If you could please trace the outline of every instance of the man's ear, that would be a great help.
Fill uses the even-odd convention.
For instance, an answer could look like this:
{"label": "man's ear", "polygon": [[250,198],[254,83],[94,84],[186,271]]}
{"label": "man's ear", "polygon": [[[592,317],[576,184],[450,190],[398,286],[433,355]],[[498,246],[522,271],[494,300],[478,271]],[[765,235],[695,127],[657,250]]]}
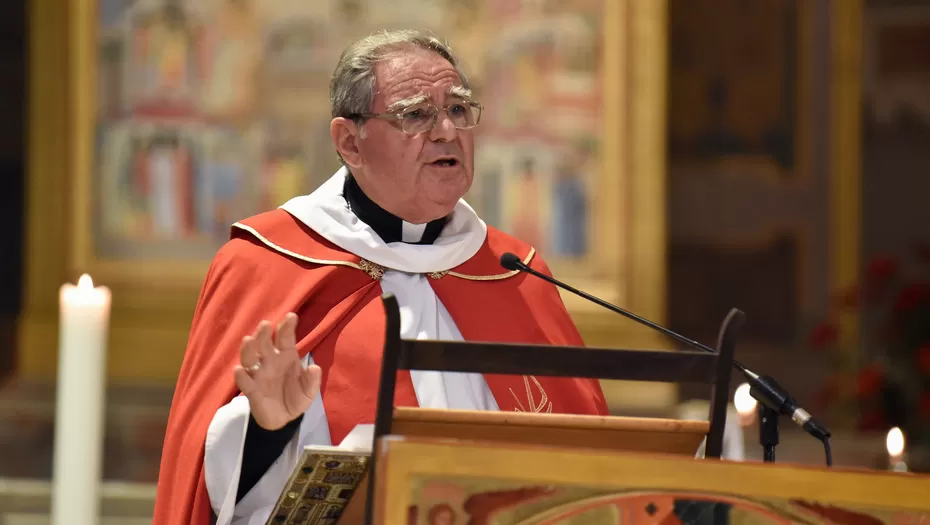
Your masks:
{"label": "man's ear", "polygon": [[330,130],[331,139],[334,146],[339,153],[346,164],[351,167],[357,167],[361,165],[361,161],[358,142],[360,138],[360,128],[355,121],[341,117],[337,117],[331,121]]}

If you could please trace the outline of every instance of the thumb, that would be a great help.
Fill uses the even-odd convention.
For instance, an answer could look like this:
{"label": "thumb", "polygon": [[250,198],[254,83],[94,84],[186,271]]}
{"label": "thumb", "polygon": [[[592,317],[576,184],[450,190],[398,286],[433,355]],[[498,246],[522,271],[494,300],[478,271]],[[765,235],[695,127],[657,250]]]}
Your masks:
{"label": "thumb", "polygon": [[299,380],[303,392],[305,396],[310,399],[315,399],[320,390],[322,373],[320,367],[314,364],[315,365],[311,365],[301,372]]}

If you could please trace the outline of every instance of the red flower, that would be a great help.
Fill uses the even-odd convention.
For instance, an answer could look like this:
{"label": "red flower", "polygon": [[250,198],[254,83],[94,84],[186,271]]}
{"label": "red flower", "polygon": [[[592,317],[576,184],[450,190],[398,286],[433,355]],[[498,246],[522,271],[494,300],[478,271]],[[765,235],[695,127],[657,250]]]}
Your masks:
{"label": "red flower", "polygon": [[857,393],[860,398],[865,398],[870,397],[877,393],[881,386],[884,378],[884,371],[878,364],[872,364],[860,370],[857,379]]}
{"label": "red flower", "polygon": [[893,258],[886,256],[880,256],[882,257],[877,257],[870,262],[866,270],[866,274],[870,281],[878,281],[883,282],[888,280],[897,273],[897,263]]}
{"label": "red flower", "polygon": [[809,341],[810,346],[816,349],[820,349],[835,344],[838,340],[839,331],[837,326],[832,322],[822,322],[815,327],[810,334]]}
{"label": "red flower", "polygon": [[916,283],[903,288],[898,296],[894,306],[895,313],[905,313],[910,311],[919,306],[930,299],[930,284],[926,283]]}
{"label": "red flower", "polygon": [[858,424],[858,429],[861,431],[869,431],[884,430],[887,426],[884,415],[880,410],[872,410],[865,413],[860,417]]}
{"label": "red flower", "polygon": [[917,365],[919,370],[925,375],[930,376],[930,343],[926,343],[918,349],[916,354],[917,358]]}

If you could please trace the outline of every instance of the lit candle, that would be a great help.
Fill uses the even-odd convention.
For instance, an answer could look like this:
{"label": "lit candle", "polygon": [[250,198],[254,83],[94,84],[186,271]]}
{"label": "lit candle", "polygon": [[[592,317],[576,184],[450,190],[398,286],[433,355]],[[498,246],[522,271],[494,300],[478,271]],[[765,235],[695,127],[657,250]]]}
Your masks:
{"label": "lit candle", "polygon": [[742,426],[748,426],[755,420],[757,405],[756,399],[752,397],[750,392],[751,388],[748,383],[742,383],[736,390],[734,394],[734,405],[739,415],[739,421]]}
{"label": "lit candle", "polygon": [[907,466],[904,460],[904,454],[906,447],[906,441],[902,430],[898,427],[894,427],[888,431],[886,438],[886,448],[889,458],[889,469],[896,471],[907,471]]}
{"label": "lit candle", "polygon": [[95,287],[89,275],[83,274],[76,285],[66,284],[60,288],[59,350],[52,499],[52,525],[89,525],[99,523],[99,489],[101,481],[104,420],[104,402],[107,335],[111,304],[111,294],[107,287]]}

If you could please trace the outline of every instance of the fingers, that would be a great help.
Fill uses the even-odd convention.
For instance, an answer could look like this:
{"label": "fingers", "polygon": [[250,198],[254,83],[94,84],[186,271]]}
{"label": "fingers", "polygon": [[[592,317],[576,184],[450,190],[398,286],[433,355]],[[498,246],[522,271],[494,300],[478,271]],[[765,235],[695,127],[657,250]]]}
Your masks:
{"label": "fingers", "polygon": [[278,325],[275,336],[275,346],[282,351],[296,349],[296,329],[298,318],[296,314],[292,313],[288,313]]}
{"label": "fingers", "polygon": [[275,330],[269,321],[264,320],[259,323],[254,334],[243,338],[240,349],[240,362],[246,372],[254,375],[262,367],[276,368],[281,365],[281,350],[289,350],[296,351],[296,332],[297,316],[290,312],[282,320]]}
{"label": "fingers", "polygon": [[240,360],[242,367],[248,370],[253,370],[253,367],[259,364],[260,356],[256,339],[252,336],[247,336],[243,338],[240,347]]}
{"label": "fingers", "polygon": [[259,323],[255,336],[256,343],[256,348],[260,357],[266,359],[273,357],[277,353],[272,340],[272,324],[266,320]]}
{"label": "fingers", "polygon": [[250,373],[246,369],[241,366],[236,366],[234,369],[234,374],[236,386],[243,395],[250,396],[255,389],[256,385],[255,379],[251,377]]}
{"label": "fingers", "polygon": [[321,384],[321,368],[314,364],[303,370],[300,375],[300,385],[305,396],[312,399],[316,397],[319,392]]}

